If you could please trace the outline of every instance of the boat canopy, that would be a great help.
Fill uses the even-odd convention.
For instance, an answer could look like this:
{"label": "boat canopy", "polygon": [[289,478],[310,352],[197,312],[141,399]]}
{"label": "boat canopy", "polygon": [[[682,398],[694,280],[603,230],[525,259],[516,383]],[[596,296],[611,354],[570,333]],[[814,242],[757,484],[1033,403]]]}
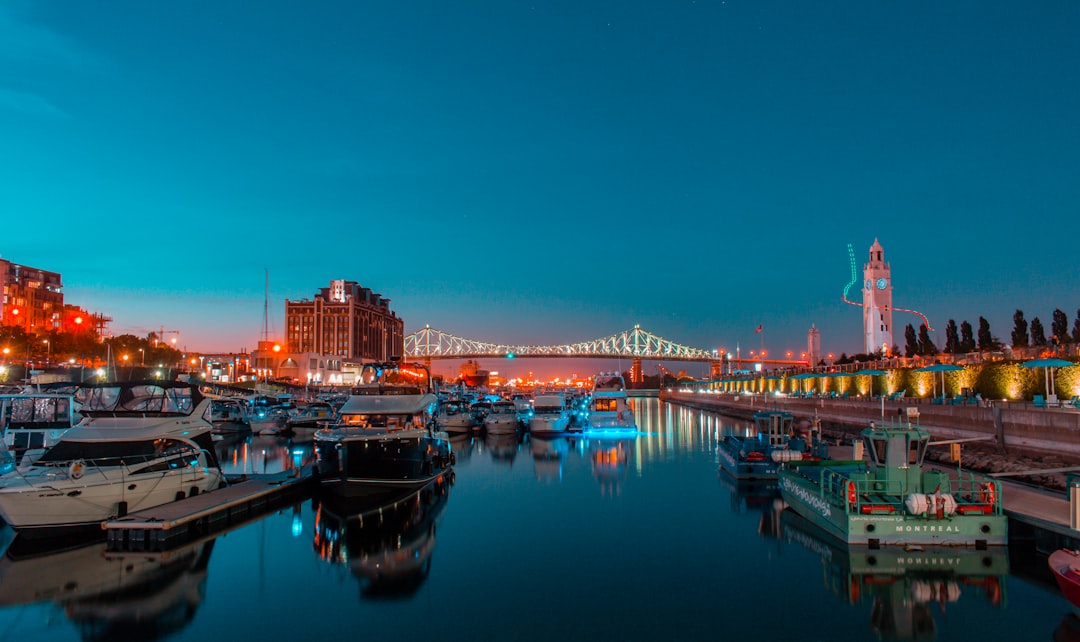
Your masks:
{"label": "boat canopy", "polygon": [[136,417],[148,414],[179,416],[192,414],[204,398],[196,385],[184,382],[172,381],[155,381],[151,382],[110,382],[90,385],[82,387],[76,392],[76,399],[82,403],[82,410],[85,415],[92,417],[112,416],[117,417]]}
{"label": "boat canopy", "polygon": [[[403,393],[398,391],[379,393],[353,394],[340,409],[341,416],[359,414],[365,415],[382,414],[414,414],[431,411],[436,403],[437,397],[433,394],[420,392],[419,388],[405,388],[413,392]],[[392,389],[388,387],[384,389],[388,391]]]}

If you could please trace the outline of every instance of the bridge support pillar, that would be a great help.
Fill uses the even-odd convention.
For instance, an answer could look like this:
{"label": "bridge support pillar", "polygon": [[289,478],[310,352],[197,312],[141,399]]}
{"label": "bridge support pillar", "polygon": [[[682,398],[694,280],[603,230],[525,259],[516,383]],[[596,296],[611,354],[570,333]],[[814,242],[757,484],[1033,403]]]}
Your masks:
{"label": "bridge support pillar", "polygon": [[631,383],[638,384],[643,383],[644,378],[641,360],[640,358],[634,358],[632,361],[632,367],[630,373],[630,377]]}
{"label": "bridge support pillar", "polygon": [[714,360],[710,362],[710,374],[712,379],[716,379],[720,377],[723,373],[722,369],[723,365],[723,362],[719,360]]}

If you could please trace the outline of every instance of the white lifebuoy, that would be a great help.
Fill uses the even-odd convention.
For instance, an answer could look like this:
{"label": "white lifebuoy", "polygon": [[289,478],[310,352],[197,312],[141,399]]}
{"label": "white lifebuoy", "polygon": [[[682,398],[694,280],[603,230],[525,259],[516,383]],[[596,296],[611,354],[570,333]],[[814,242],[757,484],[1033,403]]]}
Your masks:
{"label": "white lifebuoy", "polygon": [[81,478],[85,471],[85,463],[81,460],[75,460],[69,465],[68,474],[71,479],[77,480]]}

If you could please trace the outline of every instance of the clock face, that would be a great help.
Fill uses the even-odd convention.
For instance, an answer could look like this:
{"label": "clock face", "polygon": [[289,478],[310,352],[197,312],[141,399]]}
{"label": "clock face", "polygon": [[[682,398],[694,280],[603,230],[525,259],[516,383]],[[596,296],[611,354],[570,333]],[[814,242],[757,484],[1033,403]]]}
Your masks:
{"label": "clock face", "polygon": [[879,278],[876,284],[878,289],[882,290],[886,288],[887,284],[887,280],[883,278]]}
{"label": "clock face", "polygon": [[865,289],[869,290],[870,289],[872,288],[873,282],[870,278],[865,281]]}

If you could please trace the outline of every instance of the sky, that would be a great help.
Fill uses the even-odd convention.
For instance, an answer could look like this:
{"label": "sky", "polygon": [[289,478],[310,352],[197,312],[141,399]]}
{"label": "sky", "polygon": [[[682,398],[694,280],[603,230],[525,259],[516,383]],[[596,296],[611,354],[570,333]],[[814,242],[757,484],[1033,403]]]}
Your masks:
{"label": "sky", "polygon": [[[823,351],[861,353],[861,311],[840,301],[850,275],[846,246],[852,243],[860,270],[876,237],[892,267],[894,304],[926,313],[943,342],[945,322],[988,318],[993,333],[1007,342],[1015,309],[1048,325],[1056,307],[1075,319],[1080,302],[1076,223],[1080,201],[1080,2],[771,2],[766,0],[378,2],[75,2],[0,0],[0,257],[62,274],[66,301],[113,317],[113,334],[174,330],[187,351],[251,351],[262,334],[267,273],[271,334],[284,335],[284,301],[310,298],[333,279],[354,280],[388,297],[409,333],[428,325],[462,337],[509,344],[554,345],[605,337],[635,326],[698,349],[803,350],[811,324],[820,330]],[[897,313],[894,342],[903,346],[903,326],[919,319]]]}

